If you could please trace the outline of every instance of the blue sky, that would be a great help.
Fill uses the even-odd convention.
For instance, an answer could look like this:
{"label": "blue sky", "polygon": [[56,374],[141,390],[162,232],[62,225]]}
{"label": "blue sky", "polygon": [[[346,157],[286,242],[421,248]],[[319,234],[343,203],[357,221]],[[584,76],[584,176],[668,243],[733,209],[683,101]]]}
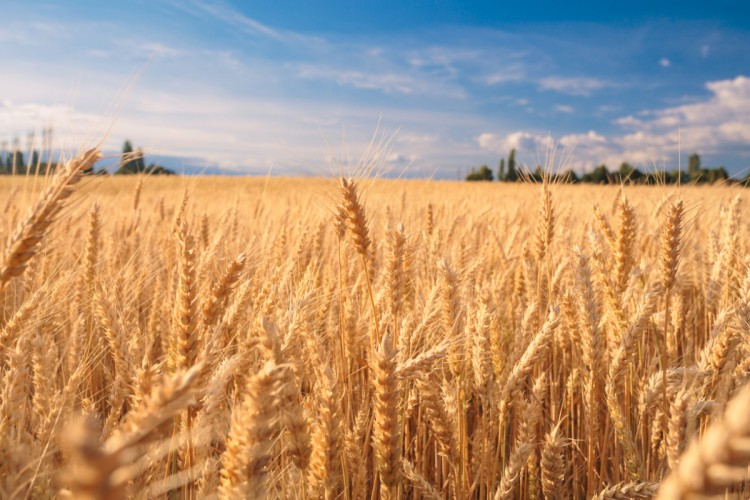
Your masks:
{"label": "blue sky", "polygon": [[501,155],[516,147],[520,161],[530,165],[546,161],[551,145],[556,145],[555,165],[584,171],[604,161],[611,169],[626,160],[644,169],[674,168],[692,152],[700,152],[705,165],[724,165],[737,174],[750,172],[750,8],[742,2],[628,2],[604,8],[602,2],[475,2],[427,1],[231,2],[224,0],[163,0],[120,2],[45,2],[5,0],[0,35],[0,141],[27,134],[52,123],[58,147],[71,149],[81,142],[106,136],[105,147],[115,152],[127,137],[151,154],[171,157],[169,166],[208,165],[248,173],[310,174],[335,172],[338,164],[355,164],[364,154],[393,175],[455,178],[483,162],[495,167]]}

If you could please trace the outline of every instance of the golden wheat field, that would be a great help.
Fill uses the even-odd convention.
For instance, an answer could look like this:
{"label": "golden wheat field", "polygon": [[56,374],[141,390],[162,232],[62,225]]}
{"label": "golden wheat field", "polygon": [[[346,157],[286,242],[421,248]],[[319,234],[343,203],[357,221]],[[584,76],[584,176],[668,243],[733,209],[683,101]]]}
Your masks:
{"label": "golden wheat field", "polygon": [[94,152],[81,155],[53,178],[0,178],[0,235],[5,245],[0,271],[0,498],[343,498],[505,499],[749,497],[750,389],[742,388],[750,373],[750,271],[746,189],[725,187],[617,187],[352,179],[81,177],[80,171],[93,161]]}

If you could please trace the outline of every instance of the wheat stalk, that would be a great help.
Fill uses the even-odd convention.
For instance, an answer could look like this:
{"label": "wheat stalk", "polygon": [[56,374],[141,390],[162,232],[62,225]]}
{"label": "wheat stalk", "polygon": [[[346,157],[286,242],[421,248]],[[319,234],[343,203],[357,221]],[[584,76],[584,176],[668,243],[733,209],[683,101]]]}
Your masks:
{"label": "wheat stalk", "polygon": [[0,290],[12,278],[20,276],[26,268],[28,262],[36,253],[50,226],[62,209],[66,200],[73,192],[74,186],[80,181],[82,172],[92,166],[101,156],[98,150],[92,149],[79,154],[70,161],[56,174],[51,183],[34,206],[24,221],[16,230],[11,238],[0,268]]}

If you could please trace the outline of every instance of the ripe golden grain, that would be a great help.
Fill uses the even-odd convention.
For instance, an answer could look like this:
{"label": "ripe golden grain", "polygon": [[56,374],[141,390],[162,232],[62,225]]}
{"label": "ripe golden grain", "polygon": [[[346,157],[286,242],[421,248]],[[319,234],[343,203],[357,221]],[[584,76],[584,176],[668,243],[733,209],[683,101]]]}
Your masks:
{"label": "ripe golden grain", "polygon": [[742,214],[746,192],[738,188],[686,187],[667,197],[664,187],[463,184],[420,181],[200,179],[187,191],[184,182],[165,178],[102,178],[80,183],[80,171],[98,156],[93,150],[71,161],[37,197],[31,179],[0,179],[7,208],[0,216],[0,234],[5,242],[0,278],[0,498],[252,497],[285,498],[648,498],[661,488],[662,498],[691,498],[703,495],[748,496],[748,389],[743,386],[750,377],[750,263],[740,257],[750,243]]}

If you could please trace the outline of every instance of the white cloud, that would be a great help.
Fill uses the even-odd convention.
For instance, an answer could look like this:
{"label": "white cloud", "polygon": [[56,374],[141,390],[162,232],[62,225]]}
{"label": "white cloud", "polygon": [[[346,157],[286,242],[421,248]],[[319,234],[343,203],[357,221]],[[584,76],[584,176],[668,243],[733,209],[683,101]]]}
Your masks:
{"label": "white cloud", "polygon": [[595,91],[600,90],[604,88],[614,86],[609,82],[597,78],[581,77],[568,77],[553,76],[539,79],[539,89],[556,91],[562,93],[577,96],[589,96]]}
{"label": "white cloud", "polygon": [[662,67],[667,68],[671,66],[671,62],[668,58],[664,57],[659,60],[659,65]]}
{"label": "white cloud", "polygon": [[[603,135],[592,130],[584,134],[572,134],[561,137],[556,143],[570,153],[569,165],[581,171],[603,162],[615,169],[623,160],[648,168],[663,161],[675,168],[679,151],[697,151],[704,155],[733,153],[750,160],[750,103],[750,78],[738,75],[735,79],[709,82],[705,86],[713,95],[702,101],[678,106],[641,112],[639,118],[629,115],[618,119],[613,122],[628,131],[621,134]],[[476,140],[482,149],[503,152],[515,147],[519,152],[519,158],[528,160],[549,146],[550,137],[531,131],[516,131],[509,134],[482,133]]]}
{"label": "white cloud", "polygon": [[417,155],[407,155],[400,153],[394,153],[387,154],[386,160],[387,164],[391,167],[406,167],[414,163],[417,159]]}
{"label": "white cloud", "polygon": [[559,140],[560,145],[567,147],[574,147],[578,144],[585,144],[589,145],[600,144],[605,144],[607,140],[604,136],[600,135],[591,129],[585,134],[572,134],[564,136]]}
{"label": "white cloud", "polygon": [[616,124],[625,127],[640,127],[643,122],[639,119],[631,115],[627,115],[627,116],[619,118],[613,121]]}
{"label": "white cloud", "polygon": [[706,45],[708,44],[702,46],[700,52],[702,57],[704,58],[708,57],[708,56],[710,52],[710,45]]}
{"label": "white cloud", "polygon": [[483,133],[478,136],[477,141],[481,148],[489,151],[498,152],[506,152],[512,149],[528,152],[538,149],[540,144],[546,144],[551,140],[549,136],[523,131],[519,131],[504,135],[499,135],[491,133]]}
{"label": "white cloud", "polygon": [[32,130],[39,127],[43,124],[56,120],[72,120],[79,123],[84,123],[91,124],[100,118],[95,115],[76,112],[72,107],[64,105],[47,105],[35,103],[15,103],[9,100],[4,100],[0,102],[0,130],[7,131],[15,128],[19,131]]}
{"label": "white cloud", "polygon": [[572,134],[564,136],[556,140],[548,134],[544,134],[522,131],[517,131],[504,136],[487,133],[481,134],[478,138],[479,146],[486,150],[506,154],[511,149],[517,149],[517,160],[523,165],[533,165],[542,164],[554,170],[564,170],[571,168],[581,171],[592,168],[597,161],[607,152],[607,138],[593,131],[582,134]]}
{"label": "white cloud", "polygon": [[575,108],[573,106],[567,105],[557,105],[556,107],[555,105],[555,110],[561,113],[563,113],[570,114],[575,112]]}
{"label": "white cloud", "polygon": [[684,144],[696,143],[691,147],[698,147],[704,150],[718,151],[720,147],[747,147],[747,138],[750,133],[750,122],[747,117],[750,116],[750,77],[739,76],[731,80],[708,82],[705,86],[713,95],[707,100],[659,110],[653,110],[646,113],[639,126],[645,132],[663,136],[671,132],[677,132],[679,126]]}

